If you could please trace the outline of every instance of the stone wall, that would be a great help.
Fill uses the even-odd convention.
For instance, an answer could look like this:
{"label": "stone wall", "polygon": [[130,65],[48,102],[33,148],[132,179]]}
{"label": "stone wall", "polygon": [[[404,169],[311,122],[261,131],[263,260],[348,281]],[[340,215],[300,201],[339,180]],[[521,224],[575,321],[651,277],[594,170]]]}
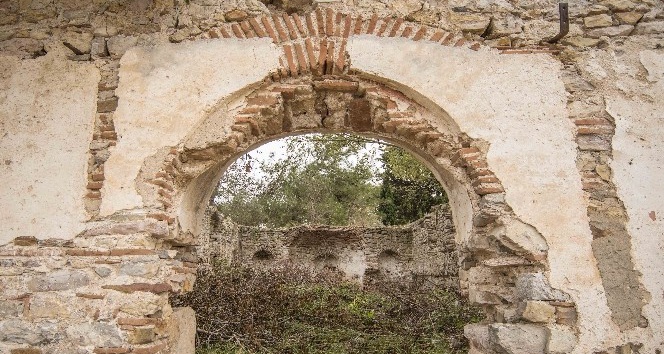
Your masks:
{"label": "stone wall", "polygon": [[225,166],[247,150],[280,136],[307,132],[346,131],[389,139],[413,152],[431,168],[448,191],[460,253],[459,277],[470,299],[486,307],[488,324],[466,328],[475,353],[589,353],[622,352],[655,353],[664,349],[664,256],[661,196],[663,87],[664,3],[652,0],[591,0],[570,2],[570,33],[554,45],[542,41],[559,32],[557,1],[396,0],[288,1],[147,0],[91,2],[28,0],[0,2],[0,204],[0,353],[165,353],[174,348],[169,293],[191,288],[198,260],[194,252],[197,237],[205,230],[204,212],[211,192]]}
{"label": "stone wall", "polygon": [[206,259],[217,258],[230,263],[252,267],[270,267],[289,262],[316,271],[330,268],[341,272],[345,278],[362,283],[369,281],[393,280],[415,285],[435,286],[459,289],[457,250],[451,212],[447,206],[439,206],[423,218],[407,225],[387,227],[350,227],[304,226],[271,230],[258,227],[240,226],[218,214],[213,217],[213,230],[201,237],[209,237],[211,241],[202,240],[199,244],[210,244],[205,247],[200,247],[199,256]]}

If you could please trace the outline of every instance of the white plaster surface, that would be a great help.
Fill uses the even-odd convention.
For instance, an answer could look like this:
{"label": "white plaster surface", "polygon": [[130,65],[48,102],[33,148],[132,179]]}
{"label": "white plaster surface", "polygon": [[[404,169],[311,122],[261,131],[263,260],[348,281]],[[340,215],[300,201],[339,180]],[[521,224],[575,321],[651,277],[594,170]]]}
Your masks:
{"label": "white plaster surface", "polygon": [[251,40],[218,39],[129,49],[121,60],[119,88],[115,91],[119,99],[119,104],[114,116],[114,121],[119,140],[105,166],[105,183],[102,190],[103,200],[101,207],[101,215],[109,215],[121,210],[139,208],[144,205],[136,187],[136,178],[144,161],[162,148],[176,145],[209,114],[215,105],[225,98],[248,85],[261,80],[272,70],[278,67],[278,50],[267,39]]}
{"label": "white plaster surface", "polygon": [[20,61],[13,57],[0,57],[0,174],[2,182],[0,190],[0,246],[19,236],[34,236],[40,239],[53,238],[71,239],[83,229],[83,224],[88,217],[84,204],[84,196],[86,192],[88,154],[96,111],[97,86],[100,76],[98,70],[91,64],[74,63],[54,54],[50,54],[37,59]]}
{"label": "white plaster surface", "polygon": [[632,238],[632,250],[635,264],[642,274],[641,281],[651,295],[650,301],[643,309],[643,314],[649,321],[649,328],[630,334],[630,339],[645,343],[644,352],[650,353],[657,349],[664,350],[664,252],[664,155],[664,103],[661,99],[664,95],[664,78],[662,71],[664,60],[664,52],[643,51],[640,56],[641,62],[649,73],[648,79],[654,83],[647,89],[652,97],[660,97],[649,102],[639,98],[627,99],[617,95],[607,98],[607,110],[616,120],[616,130],[613,140],[613,160],[611,164],[618,193],[626,208],[629,217],[628,230]]}
{"label": "white plaster surface", "polygon": [[574,128],[566,113],[566,93],[560,77],[559,63],[545,55],[503,55],[485,50],[477,52],[468,49],[443,47],[435,44],[414,42],[398,38],[380,38],[360,36],[351,38],[348,48],[353,67],[369,74],[406,84],[444,109],[462,130],[474,138],[479,138],[489,142],[488,163],[506,189],[506,201],[523,221],[535,227],[545,238],[549,247],[550,281],[553,286],[569,293],[577,304],[579,312],[580,341],[573,353],[586,354],[598,346],[602,339],[612,335],[609,312],[591,247],[592,236],[588,224],[586,206],[579,173],[576,167],[576,144],[573,137]]}

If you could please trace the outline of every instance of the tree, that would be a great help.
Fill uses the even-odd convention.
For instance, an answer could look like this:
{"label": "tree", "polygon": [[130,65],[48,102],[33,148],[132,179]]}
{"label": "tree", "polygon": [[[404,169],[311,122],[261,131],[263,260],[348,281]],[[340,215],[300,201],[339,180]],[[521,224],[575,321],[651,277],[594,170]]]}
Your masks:
{"label": "tree", "polygon": [[380,223],[375,207],[379,189],[375,182],[376,169],[374,153],[367,146],[367,141],[344,134],[336,134],[324,135],[317,134],[288,138],[284,155],[259,163],[260,177],[250,174],[252,158],[247,157],[232,166],[223,177],[216,198],[219,211],[239,223],[249,225],[262,225],[268,227],[278,227],[302,224],[355,225],[375,225]]}
{"label": "tree", "polygon": [[431,171],[408,152],[398,147],[389,146],[385,148],[382,157],[384,171],[380,193],[380,201],[378,208],[383,224],[388,225],[396,225],[405,224],[417,220],[429,212],[432,206],[448,202],[447,195],[440,184]]}

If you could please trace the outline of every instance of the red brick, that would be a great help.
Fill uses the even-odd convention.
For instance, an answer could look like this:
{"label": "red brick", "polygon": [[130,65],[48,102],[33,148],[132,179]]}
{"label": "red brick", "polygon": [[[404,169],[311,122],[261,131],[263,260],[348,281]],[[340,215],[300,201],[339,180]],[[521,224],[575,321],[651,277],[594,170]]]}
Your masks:
{"label": "red brick", "polygon": [[117,135],[115,132],[111,131],[103,131],[105,132],[101,132],[100,137],[103,139],[113,140],[117,140]]}
{"label": "red brick", "polygon": [[408,38],[409,38],[412,33],[413,28],[411,26],[407,26],[404,30],[401,35],[401,37]]}
{"label": "red brick", "polygon": [[325,34],[328,36],[333,36],[334,30],[334,22],[333,24],[334,18],[334,12],[332,8],[328,7],[329,8],[326,8]]}
{"label": "red brick", "polygon": [[367,34],[373,34],[374,30],[375,32],[376,25],[378,21],[378,15],[374,13],[369,22],[369,24],[367,30]]}
{"label": "red brick", "polygon": [[282,41],[287,41],[288,39],[287,35],[281,23],[278,15],[275,14],[271,16],[279,38],[279,41],[284,42]]}
{"label": "red brick", "polygon": [[256,35],[252,29],[251,26],[247,20],[240,22],[240,26],[246,36],[246,38],[252,38],[256,37]]}
{"label": "red brick", "polygon": [[108,348],[104,348],[98,347],[92,351],[96,354],[121,354],[130,353],[130,349],[128,348],[120,347]]}
{"label": "red brick", "polygon": [[237,23],[235,23],[231,25],[231,28],[236,38],[244,38],[244,35],[241,29]]}
{"label": "red brick", "polygon": [[325,80],[321,81],[314,81],[314,88],[317,90],[321,90],[342,92],[346,92],[350,93],[358,91],[359,86],[358,82],[342,80]]}
{"label": "red brick", "polygon": [[169,191],[173,191],[174,189],[172,185],[172,184],[165,180],[161,179],[153,179],[149,181],[151,182],[149,183],[156,185],[165,189]]}
{"label": "red brick", "polygon": [[613,127],[609,125],[581,125],[577,127],[577,131],[579,135],[604,134],[612,134],[614,131]]}
{"label": "red brick", "polygon": [[382,23],[377,34],[377,36],[383,36],[385,33],[387,29],[394,21],[392,19],[386,18],[382,20]]}
{"label": "red brick", "polygon": [[273,39],[273,43],[278,43],[279,41],[274,29],[270,23],[270,19],[266,16],[261,17],[261,21],[263,24],[269,36]]}
{"label": "red brick", "polygon": [[296,27],[300,34],[300,37],[306,37],[307,35],[305,28],[300,16],[296,13],[294,13],[293,15],[292,13],[292,18],[296,26]]}
{"label": "red brick", "polygon": [[306,56],[304,52],[304,50],[301,44],[302,43],[295,43],[294,46],[297,60],[300,73],[304,73],[308,71],[308,65],[306,60]]}
{"label": "red brick", "polygon": [[261,134],[261,130],[259,125],[257,121],[252,118],[240,116],[239,116],[234,120],[238,123],[249,123],[251,126],[253,135],[257,136]]}
{"label": "red brick", "polygon": [[349,15],[345,15],[344,18],[344,25],[343,38],[348,38],[350,34],[352,22],[352,17]]}
{"label": "red brick", "polygon": [[321,42],[320,43],[319,55],[318,60],[317,73],[320,75],[324,74],[325,67],[325,63],[327,58],[327,48],[328,42],[326,38],[323,38]]}
{"label": "red brick", "polygon": [[421,27],[418,31],[413,38],[413,41],[418,41],[420,40],[426,35],[427,31],[426,27]]}
{"label": "red brick", "polygon": [[315,11],[316,15],[317,28],[317,32],[319,37],[323,37],[326,32],[325,31],[325,27],[324,16],[321,8],[317,7]]}
{"label": "red brick", "polygon": [[198,271],[194,268],[178,267],[174,267],[171,269],[177,273],[194,274],[198,273],[196,272]]}
{"label": "red brick", "polygon": [[105,297],[105,295],[98,294],[82,293],[76,293],[76,296],[79,297],[89,299],[104,299]]}
{"label": "red brick", "polygon": [[504,189],[499,185],[488,184],[486,185],[481,185],[475,188],[475,192],[479,195],[484,195],[489,194],[500,193],[504,192]]}
{"label": "red brick", "polygon": [[97,182],[106,180],[105,179],[105,176],[103,172],[99,173],[92,173],[91,176],[92,181],[97,181]]}
{"label": "red brick", "polygon": [[122,292],[126,293],[143,292],[149,292],[157,294],[167,292],[172,290],[172,288],[169,284],[163,283],[152,284],[146,283],[132,283],[134,284],[116,285],[105,285],[101,287],[104,289],[113,290]]}
{"label": "red brick", "polygon": [[348,43],[344,39],[341,43],[337,56],[337,58],[335,64],[335,73],[339,74],[343,73],[346,61],[346,44]]}
{"label": "red brick", "polygon": [[474,43],[469,47],[469,48],[475,51],[478,51],[481,47],[480,43],[476,43],[478,42]]}
{"label": "red brick", "polygon": [[398,18],[395,22],[389,34],[389,37],[395,37],[398,31],[404,20],[402,18]]}
{"label": "red brick", "polygon": [[334,73],[334,53],[335,43],[331,41],[328,42],[327,52],[326,56],[327,56],[325,69],[325,73],[329,75]]}
{"label": "red brick", "polygon": [[118,325],[142,326],[151,325],[156,325],[159,321],[158,319],[154,318],[118,318],[117,321]]}
{"label": "red brick", "polygon": [[255,33],[260,37],[267,37],[268,35],[265,30],[261,27],[259,22],[255,19],[257,18],[252,18],[250,19],[249,20],[249,24],[250,23]]}
{"label": "red brick", "polygon": [[106,250],[94,250],[83,248],[74,248],[72,249],[67,249],[65,250],[65,254],[71,256],[88,257],[90,256],[95,257],[102,256],[106,256],[110,255],[110,251]]}
{"label": "red brick", "polygon": [[153,255],[156,253],[152,250],[144,249],[113,249],[111,250],[110,251],[110,256],[120,256],[139,255]]}
{"label": "red brick", "polygon": [[340,12],[337,12],[335,16],[335,25],[334,36],[339,37],[341,36],[341,30],[342,28],[341,23],[343,16]]}
{"label": "red brick", "polygon": [[230,38],[232,37],[229,32],[225,27],[220,27],[219,29],[221,33],[224,38]]}
{"label": "red brick", "polygon": [[454,46],[457,47],[463,46],[466,42],[466,39],[464,38],[460,38],[455,44]]}
{"label": "red brick", "polygon": [[449,45],[451,42],[453,38],[453,35],[450,33],[446,33],[445,37],[444,38],[441,43],[443,45]]}
{"label": "red brick", "polygon": [[305,40],[305,46],[307,51],[307,55],[309,60],[310,68],[313,73],[317,66],[317,61],[315,57],[313,45],[310,38],[307,37]]}
{"label": "red brick", "polygon": [[289,35],[291,40],[298,38],[295,26],[290,17],[287,13],[283,13],[282,16],[284,22],[288,30]]}
{"label": "red brick", "polygon": [[312,18],[313,15],[310,13],[305,16],[305,21],[307,26],[308,34],[309,32],[309,37],[315,37],[317,36],[316,27],[314,26],[314,22]]}
{"label": "red brick", "polygon": [[14,246],[30,246],[37,245],[38,241],[36,237],[32,236],[18,236],[20,237],[16,237],[13,241]]}
{"label": "red brick", "polygon": [[353,31],[355,35],[357,35],[361,34],[362,29],[364,21],[361,15],[357,15],[359,16],[355,19],[354,31]]}
{"label": "red brick", "polygon": [[255,105],[268,106],[275,105],[279,103],[279,101],[277,97],[272,95],[264,95],[266,94],[247,98],[247,104],[250,105]]}
{"label": "red brick", "polygon": [[10,350],[10,354],[42,354],[42,350],[37,348],[16,348]]}
{"label": "red brick", "polygon": [[287,62],[290,73],[293,77],[298,75],[298,71],[297,67],[295,63],[291,45],[284,45],[283,47]]}
{"label": "red brick", "polygon": [[483,176],[480,176],[473,180],[472,185],[473,187],[477,187],[481,185],[481,184],[490,183],[499,183],[500,181],[493,175],[487,175]]}
{"label": "red brick", "polygon": [[153,345],[145,347],[134,347],[131,352],[133,354],[154,354],[158,353],[164,349],[166,348],[166,344],[162,342],[162,344]]}
{"label": "red brick", "polygon": [[438,30],[440,31],[436,31],[429,40],[435,42],[437,42],[444,36],[445,32]]}

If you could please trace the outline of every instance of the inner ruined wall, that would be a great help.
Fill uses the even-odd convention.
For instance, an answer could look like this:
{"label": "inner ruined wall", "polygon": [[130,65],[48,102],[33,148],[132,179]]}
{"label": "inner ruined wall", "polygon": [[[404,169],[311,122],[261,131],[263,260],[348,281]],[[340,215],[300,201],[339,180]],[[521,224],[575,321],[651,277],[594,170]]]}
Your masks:
{"label": "inner ruined wall", "polygon": [[[304,267],[313,271],[321,271],[324,267],[333,268],[342,273],[344,278],[363,284],[373,281],[392,280],[416,286],[422,285],[459,289],[458,260],[452,215],[448,206],[437,206],[422,218],[406,225],[378,227],[364,227],[300,226],[289,228],[267,229],[259,227],[237,225],[211,208],[205,220],[210,220],[210,231],[201,233],[197,255],[212,263],[216,260],[242,266],[262,268],[276,267],[288,263]],[[462,286],[467,289],[467,283]]]}
{"label": "inner ruined wall", "polygon": [[[164,213],[157,203],[169,203],[180,191],[162,176],[152,181],[160,187],[158,196],[146,195],[134,176],[152,175],[144,161],[176,157],[178,141],[202,121],[205,113],[224,96],[227,110],[233,110],[250,86],[284,65],[290,70],[286,57],[263,40],[229,39],[207,42],[204,38],[224,37],[223,28],[233,37],[247,37],[252,25],[248,20],[269,10],[257,1],[192,2],[187,3],[137,1],[82,4],[38,1],[0,3],[2,162],[0,169],[5,180],[0,195],[4,209],[1,233],[0,291],[2,295],[0,329],[1,350],[30,347],[43,348],[43,352],[64,352],[75,342],[82,351],[157,352],[168,347],[170,313],[168,291],[190,288],[197,259],[190,249],[191,234],[170,234],[183,217]],[[482,2],[351,1],[327,5],[365,17],[395,15],[394,22],[379,20],[374,31],[388,38],[399,18],[443,29],[455,35],[438,39],[463,46],[455,49],[374,37],[350,39],[348,53],[354,69],[403,85],[397,88],[413,96],[425,96],[428,108],[443,107],[466,134],[484,141],[477,146],[488,153],[487,163],[507,189],[503,197],[525,224],[513,226],[507,239],[499,232],[492,238],[508,241],[534,227],[548,241],[548,280],[571,295],[578,309],[578,353],[619,350],[649,353],[662,348],[664,310],[662,262],[660,183],[655,176],[661,175],[662,135],[659,124],[662,108],[662,3],[651,1],[592,1],[570,3],[571,31],[552,51],[536,45],[557,32],[556,2]],[[462,267],[460,276],[490,284],[492,273],[484,274],[479,267]],[[518,58],[464,48],[461,38],[482,43]],[[502,302],[485,291],[470,293],[470,299]],[[567,112],[545,113],[542,107],[553,100]],[[497,337],[515,327],[495,325],[487,335]],[[406,21],[397,35],[414,39],[419,30],[405,36]],[[227,127],[232,117],[221,117],[215,122]],[[133,49],[120,61],[127,48],[146,45],[149,50]],[[498,270],[505,264],[493,259],[489,265]],[[202,208],[199,202],[183,206],[186,210]],[[575,316],[559,307],[557,316]],[[218,171],[205,176],[212,185]],[[223,134],[207,127],[206,134]]]}

